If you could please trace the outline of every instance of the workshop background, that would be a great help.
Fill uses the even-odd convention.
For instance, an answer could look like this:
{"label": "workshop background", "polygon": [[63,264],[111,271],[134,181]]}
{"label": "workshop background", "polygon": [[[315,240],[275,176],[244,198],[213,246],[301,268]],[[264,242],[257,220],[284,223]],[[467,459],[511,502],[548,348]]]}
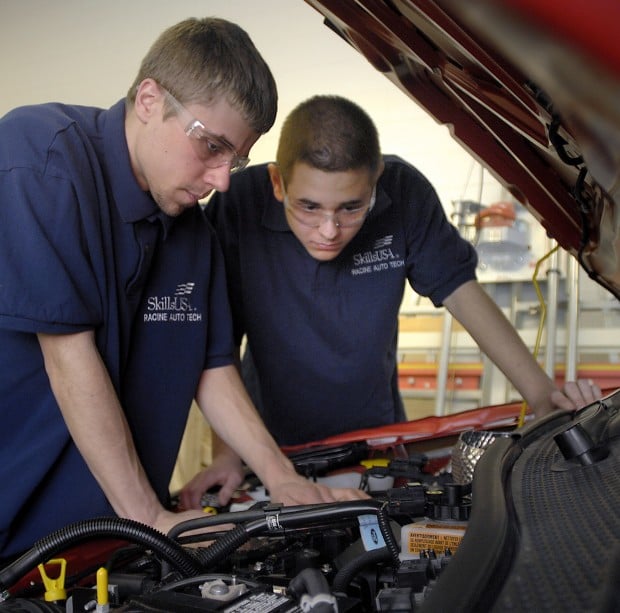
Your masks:
{"label": "workshop background", "polygon": [[[315,94],[340,94],[358,102],[371,116],[378,126],[383,151],[400,155],[420,169],[434,185],[449,217],[478,248],[481,259],[480,278],[548,372],[561,380],[565,374],[596,379],[603,387],[620,386],[620,352],[615,341],[620,331],[620,309],[616,300],[588,279],[545,235],[540,225],[451,137],[448,127],[437,124],[353,49],[324,25],[322,16],[302,0],[175,0],[53,0],[0,0],[0,72],[3,78],[0,115],[18,105],[54,101],[109,107],[125,94],[148,47],[165,28],[187,17],[219,16],[240,24],[249,34],[274,73],[279,89],[279,112],[275,126],[251,151],[251,164],[273,160],[282,119],[301,101]],[[399,348],[401,389],[410,419],[432,414],[444,414],[518,399],[517,393],[450,317],[408,289],[403,300]],[[173,490],[193,475],[210,457],[209,432],[197,410],[193,410],[172,486]]]}

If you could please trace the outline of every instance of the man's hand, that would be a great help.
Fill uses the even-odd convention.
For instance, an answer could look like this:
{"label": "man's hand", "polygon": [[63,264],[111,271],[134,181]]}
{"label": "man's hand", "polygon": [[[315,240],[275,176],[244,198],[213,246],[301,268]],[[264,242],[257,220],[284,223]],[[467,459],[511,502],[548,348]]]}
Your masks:
{"label": "man's hand", "polygon": [[197,519],[205,517],[205,513],[197,510],[192,510],[181,512],[174,512],[163,510],[158,514],[155,522],[153,528],[165,534],[167,534],[176,524],[193,519]]}
{"label": "man's hand", "polygon": [[[297,473],[292,463],[281,451],[269,433],[249,397],[236,368],[232,365],[204,370],[198,387],[196,398],[198,404],[219,440],[233,453],[241,457],[254,472],[265,486],[270,495],[271,500],[288,505],[334,502],[340,500],[352,500],[368,498],[362,491],[353,489],[333,489],[309,481]],[[198,483],[203,492],[217,481],[210,476],[208,481],[204,474]],[[228,496],[235,489],[229,485]],[[222,471],[218,480],[222,480]]]}
{"label": "man's hand", "polygon": [[285,505],[298,505],[335,502],[340,501],[366,499],[370,497],[359,489],[345,488],[336,488],[330,487],[310,481],[299,475],[295,475],[288,479],[280,481],[271,488],[269,490],[271,501],[281,503]]}
{"label": "man's hand", "polygon": [[235,491],[244,481],[244,472],[240,458],[233,454],[224,453],[216,456],[211,465],[193,477],[182,489],[179,495],[181,505],[186,509],[200,509],[202,496],[207,490],[216,485],[222,486],[218,493],[218,500],[221,505],[227,504]]}
{"label": "man's hand", "polygon": [[444,305],[469,333],[474,339],[482,350],[500,369],[507,376],[538,419],[556,409],[575,410],[593,402],[601,396],[601,390],[589,380],[567,382],[561,391],[540,366],[512,325],[477,281],[468,281],[460,286],[444,300]]}
{"label": "man's hand", "polygon": [[581,380],[566,382],[561,389],[554,391],[551,396],[551,401],[554,407],[569,411],[579,409],[600,399],[602,395],[601,388],[591,380],[579,379]]}
{"label": "man's hand", "polygon": [[[186,509],[199,509],[201,499],[205,491],[217,484],[223,485],[218,494],[218,499],[221,505],[227,504],[235,490],[243,481],[243,471],[239,459],[234,463],[232,456],[222,455],[215,458],[213,464],[198,474],[184,486],[180,493],[180,503]],[[270,498],[275,502],[279,502],[285,505],[295,505],[334,502],[339,501],[363,499],[369,498],[362,490],[347,488],[333,488],[312,482],[296,474],[278,483],[270,490]]]}

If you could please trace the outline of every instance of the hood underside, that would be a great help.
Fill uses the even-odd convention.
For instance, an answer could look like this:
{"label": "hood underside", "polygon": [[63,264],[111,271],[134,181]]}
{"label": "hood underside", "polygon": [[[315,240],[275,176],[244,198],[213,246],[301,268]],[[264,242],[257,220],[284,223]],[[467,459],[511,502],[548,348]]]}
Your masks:
{"label": "hood underside", "polygon": [[620,19],[620,4],[614,0],[591,0],[585,12],[582,0],[507,0],[492,2],[477,0],[305,0],[325,17],[325,23],[440,123],[448,126],[454,138],[496,177],[516,199],[534,215],[558,244],[576,257],[590,276],[620,299],[620,39],[616,32]]}

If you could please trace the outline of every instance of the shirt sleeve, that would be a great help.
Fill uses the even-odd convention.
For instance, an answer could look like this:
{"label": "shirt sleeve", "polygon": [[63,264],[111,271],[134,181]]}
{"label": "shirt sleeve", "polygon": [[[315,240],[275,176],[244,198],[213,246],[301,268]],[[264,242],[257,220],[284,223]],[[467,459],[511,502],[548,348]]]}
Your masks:
{"label": "shirt sleeve", "polygon": [[226,193],[215,193],[207,205],[205,210],[208,219],[213,226],[223,253],[226,273],[227,288],[232,316],[234,339],[235,345],[239,347],[246,332],[244,324],[243,311],[243,297],[240,264],[239,244],[238,203],[235,196],[230,191]]}
{"label": "shirt sleeve", "polygon": [[224,262],[219,243],[213,233],[212,248],[212,273],[209,291],[209,318],[208,341],[205,369],[228,365],[235,363],[235,345],[233,339],[233,330],[231,312],[226,284],[226,278]]}
{"label": "shirt sleeve", "polygon": [[85,221],[73,186],[67,178],[41,172],[33,168],[19,167],[0,171],[0,327],[27,332],[74,332],[95,327],[101,320],[101,307],[98,289],[91,265],[84,233]]}
{"label": "shirt sleeve", "polygon": [[402,183],[405,187],[401,196],[404,202],[403,219],[407,239],[407,256],[406,261],[409,283],[418,294],[429,297],[435,306],[440,306],[448,295],[464,283],[476,278],[477,255],[473,246],[459,234],[458,229],[449,221],[433,186],[417,171],[411,167],[405,166],[409,171],[405,170],[406,178]]}

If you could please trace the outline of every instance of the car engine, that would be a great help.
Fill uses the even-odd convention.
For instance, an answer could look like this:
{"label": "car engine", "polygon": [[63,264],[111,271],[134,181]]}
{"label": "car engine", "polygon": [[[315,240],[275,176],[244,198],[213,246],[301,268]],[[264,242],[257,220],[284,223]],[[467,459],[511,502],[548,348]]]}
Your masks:
{"label": "car engine", "polygon": [[117,518],[98,518],[73,524],[36,542],[30,551],[0,570],[0,611],[191,612],[197,611],[248,612],[499,611],[618,610],[620,577],[620,391],[573,413],[558,412],[514,431],[464,431],[452,447],[378,454],[364,441],[328,448],[312,448],[290,455],[299,472],[309,479],[323,480],[330,485],[358,486],[370,495],[367,500],[289,507],[273,502],[253,475],[249,475],[246,489],[228,506],[217,509],[214,495],[206,493],[203,502],[209,513],[197,520],[184,522],[165,535],[139,523]]}

